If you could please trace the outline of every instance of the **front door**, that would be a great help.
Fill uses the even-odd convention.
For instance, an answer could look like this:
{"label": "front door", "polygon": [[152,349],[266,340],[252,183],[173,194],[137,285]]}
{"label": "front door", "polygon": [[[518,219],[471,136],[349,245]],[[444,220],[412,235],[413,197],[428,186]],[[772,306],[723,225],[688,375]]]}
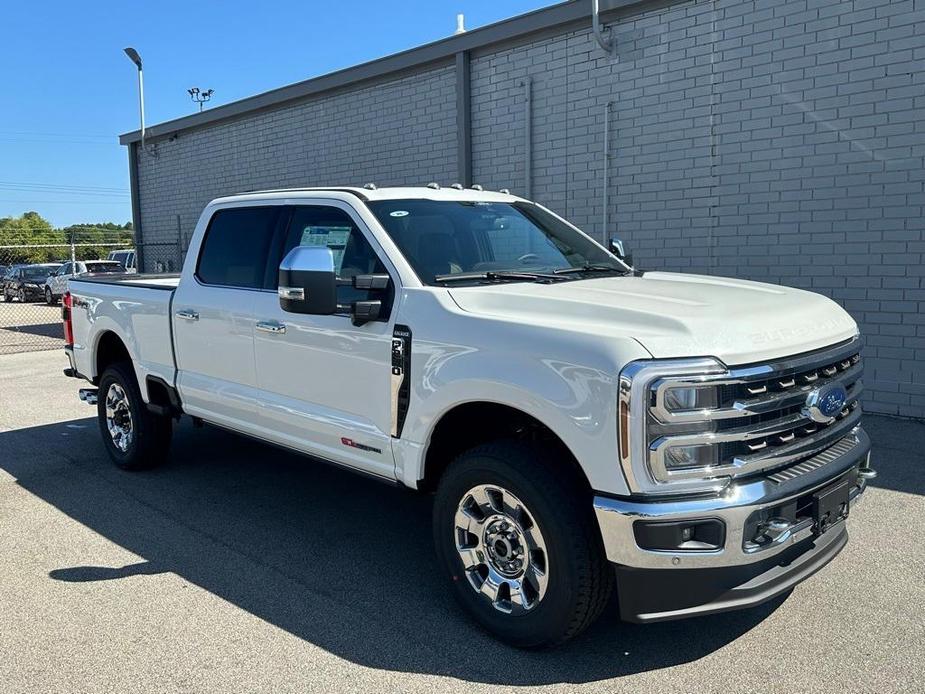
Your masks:
{"label": "front door", "polygon": [[[276,294],[263,293],[255,298],[255,344],[259,407],[267,438],[288,446],[383,477],[394,478],[394,463],[391,448],[391,345],[393,320],[371,322],[355,327],[347,312],[337,315],[306,315],[283,312]],[[296,245],[323,245],[332,248],[339,277],[349,278],[357,274],[384,273],[388,271],[366,235],[364,226],[348,205],[332,201],[326,204],[295,206],[283,244],[277,250],[280,261]],[[339,305],[367,298],[368,292],[344,286],[338,288]]]}

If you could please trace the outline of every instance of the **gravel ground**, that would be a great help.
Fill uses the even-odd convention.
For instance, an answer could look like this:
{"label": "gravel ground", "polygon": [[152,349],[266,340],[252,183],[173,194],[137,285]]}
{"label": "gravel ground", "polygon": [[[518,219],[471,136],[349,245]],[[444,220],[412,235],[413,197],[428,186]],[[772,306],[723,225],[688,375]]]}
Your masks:
{"label": "gravel ground", "polygon": [[430,543],[429,500],[215,430],[179,426],[169,464],[150,473],[122,473],[111,466],[101,446],[92,410],[76,399],[77,383],[60,375],[66,361],[60,351],[3,356],[0,365],[0,692],[161,692],[298,691],[507,692],[518,687],[554,692],[742,692],[925,691],[925,425],[873,417],[866,422],[875,442],[874,464],[881,473],[850,518],[850,544],[832,563],[786,597],[752,610],[651,626],[623,625],[610,613],[583,636],[556,651],[533,653],[508,649],[480,632],[458,611],[438,574]]}

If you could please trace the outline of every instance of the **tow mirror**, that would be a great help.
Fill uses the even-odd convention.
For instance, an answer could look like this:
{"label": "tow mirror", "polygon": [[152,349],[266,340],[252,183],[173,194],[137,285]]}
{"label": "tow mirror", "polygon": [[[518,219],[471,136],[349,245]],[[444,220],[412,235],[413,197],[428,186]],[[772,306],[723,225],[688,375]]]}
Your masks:
{"label": "tow mirror", "polygon": [[[380,320],[383,312],[383,301],[379,299],[370,299],[353,302],[351,308],[352,321],[355,326],[359,326],[368,322]],[[358,290],[372,291],[385,293],[389,289],[391,280],[388,274],[362,274],[354,276],[351,280],[338,280],[344,284],[348,284]]]}
{"label": "tow mirror", "polygon": [[330,315],[337,312],[337,282],[333,254],[329,248],[314,246],[297,246],[285,256],[280,265],[278,291],[280,306],[284,311],[305,314]]}
{"label": "tow mirror", "polygon": [[609,242],[609,249],[611,253],[628,265],[632,266],[632,255],[626,252],[624,244],[620,238],[612,237]]}

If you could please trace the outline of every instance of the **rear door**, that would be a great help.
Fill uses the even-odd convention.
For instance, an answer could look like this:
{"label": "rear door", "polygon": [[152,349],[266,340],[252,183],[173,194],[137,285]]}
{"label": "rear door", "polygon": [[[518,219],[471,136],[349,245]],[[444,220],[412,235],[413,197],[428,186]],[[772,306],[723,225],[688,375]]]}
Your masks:
{"label": "rear door", "polygon": [[[383,320],[355,326],[348,312],[335,315],[308,315],[283,312],[275,291],[257,295],[255,306],[255,347],[261,420],[270,440],[383,477],[394,478],[394,462],[391,446],[392,407],[391,388],[391,346],[395,310]],[[268,270],[275,270],[287,252],[299,245],[327,246],[332,249],[339,276],[346,279],[358,274],[390,273],[394,285],[398,275],[383,262],[384,254],[370,243],[371,235],[349,205],[339,201],[320,201],[316,204],[293,206],[289,226]],[[369,292],[342,285],[338,290],[338,304],[372,298]],[[276,289],[277,272],[268,272],[267,286]]]}
{"label": "rear door", "polygon": [[195,267],[189,272],[186,267],[173,301],[173,323],[178,373],[177,381],[185,412],[250,434],[255,431],[257,382],[254,361],[254,302],[264,289],[268,253],[283,206],[237,207],[221,208],[213,214],[204,235]]}

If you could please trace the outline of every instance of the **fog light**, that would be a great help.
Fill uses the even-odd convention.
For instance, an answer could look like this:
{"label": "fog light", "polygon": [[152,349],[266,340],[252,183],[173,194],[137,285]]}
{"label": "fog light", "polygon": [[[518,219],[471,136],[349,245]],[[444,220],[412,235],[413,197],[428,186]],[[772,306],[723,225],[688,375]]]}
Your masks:
{"label": "fog light", "polygon": [[635,521],[634,526],[634,535],[637,544],[641,549],[663,551],[715,551],[723,548],[725,540],[725,523],[721,520],[713,518],[679,521]]}

